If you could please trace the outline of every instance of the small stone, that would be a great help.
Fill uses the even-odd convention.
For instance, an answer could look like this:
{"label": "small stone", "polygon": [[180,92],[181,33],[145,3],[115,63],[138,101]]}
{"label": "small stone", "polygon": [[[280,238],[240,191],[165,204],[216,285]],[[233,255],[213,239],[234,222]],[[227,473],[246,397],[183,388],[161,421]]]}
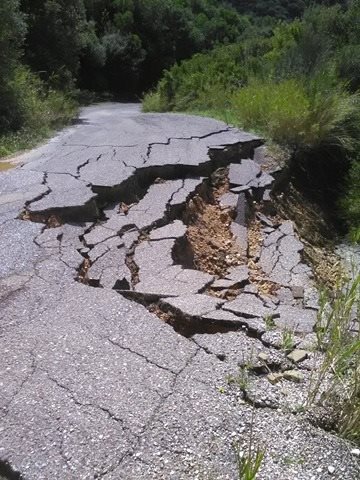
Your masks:
{"label": "small stone", "polygon": [[360,449],[356,448],[351,450],[351,454],[356,456],[360,457]]}
{"label": "small stone", "polygon": [[280,331],[276,331],[270,330],[272,331],[266,331],[262,337],[262,341],[265,342],[265,345],[269,345],[279,350],[282,346],[283,340],[282,335]]}
{"label": "small stone", "polygon": [[292,286],[291,291],[292,289],[292,293],[295,299],[300,299],[304,298],[304,287],[302,286]]}
{"label": "small stone", "polygon": [[270,189],[266,189],[264,192],[263,197],[263,201],[266,202],[270,202],[271,200],[271,198],[270,193],[271,195],[271,191]]}
{"label": "small stone", "polygon": [[234,193],[230,192],[227,192],[220,197],[219,202],[221,206],[226,207],[230,207],[235,208],[237,205],[238,199],[238,195]]}
{"label": "small stone", "polygon": [[265,362],[267,362],[268,358],[269,358],[268,354],[267,354],[264,352],[260,352],[258,355],[259,360],[261,360]]}
{"label": "small stone", "polygon": [[328,471],[331,475],[332,474],[335,472],[335,467],[331,466],[328,467]]}
{"label": "small stone", "polygon": [[286,370],[283,375],[285,379],[296,383],[300,383],[303,382],[304,378],[304,377],[299,371],[295,370]]}
{"label": "small stone", "polygon": [[308,356],[308,352],[307,352],[304,350],[299,349],[295,349],[289,354],[287,356],[288,359],[295,363],[298,363],[304,361]]}
{"label": "small stone", "polygon": [[267,378],[271,384],[275,384],[282,380],[284,376],[283,374],[279,373],[271,373],[267,375]]}
{"label": "small stone", "polygon": [[231,233],[234,235],[236,243],[241,250],[245,253],[247,251],[248,245],[248,231],[246,227],[242,225],[232,222],[231,226],[230,227]]}
{"label": "small stone", "polygon": [[230,192],[237,194],[242,192],[247,191],[250,189],[250,186],[244,185],[246,186],[241,186],[235,187],[230,189]]}

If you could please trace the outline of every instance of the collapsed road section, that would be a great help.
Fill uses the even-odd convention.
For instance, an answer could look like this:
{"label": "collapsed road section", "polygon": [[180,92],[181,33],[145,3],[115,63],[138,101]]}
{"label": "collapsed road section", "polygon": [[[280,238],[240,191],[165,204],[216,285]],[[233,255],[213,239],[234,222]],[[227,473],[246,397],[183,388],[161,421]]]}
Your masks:
{"label": "collapsed road section", "polygon": [[1,307],[0,476],[33,480],[102,478],[106,480],[237,479],[235,445],[245,452],[250,442],[266,450],[261,479],[327,479],[330,471],[347,480],[357,478],[358,466],[349,444],[323,428],[325,423],[310,417],[303,409],[319,357],[315,353],[318,296],[311,267],[304,262],[303,245],[292,222],[278,215],[271,198],[278,171],[268,166],[261,139],[216,121],[192,116],[141,114],[135,105],[108,105],[91,107],[82,112],[87,121],[58,135],[48,144],[19,158],[23,165],[0,176],[0,288]]}

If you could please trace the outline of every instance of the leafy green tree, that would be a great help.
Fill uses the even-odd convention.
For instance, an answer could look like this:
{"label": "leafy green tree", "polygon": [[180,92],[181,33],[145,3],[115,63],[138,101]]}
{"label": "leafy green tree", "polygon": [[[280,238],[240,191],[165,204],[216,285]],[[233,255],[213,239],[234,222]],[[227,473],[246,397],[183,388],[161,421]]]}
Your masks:
{"label": "leafy green tree", "polygon": [[23,0],[22,7],[27,16],[28,28],[25,50],[25,59],[34,71],[39,73],[45,80],[51,80],[54,85],[61,88],[65,88],[71,85],[78,73],[80,65],[80,54],[84,44],[84,37],[86,26],[85,10],[83,0]]}
{"label": "leafy green tree", "polygon": [[306,8],[317,4],[322,5],[329,6],[337,4],[347,5],[347,0],[230,0],[230,3],[242,14],[246,14],[261,17],[269,16],[285,20],[300,18],[303,14]]}
{"label": "leafy green tree", "polygon": [[0,4],[0,132],[17,128],[21,123],[21,110],[18,101],[18,95],[22,92],[17,92],[14,84],[16,69],[21,53],[21,47],[25,32],[25,27],[24,18],[19,9],[19,0],[2,0]]}
{"label": "leafy green tree", "polygon": [[116,32],[105,35],[102,40],[106,53],[105,73],[109,90],[116,94],[122,94],[133,93],[136,89],[140,73],[140,67],[145,56],[145,52],[142,48],[141,39],[135,34],[128,34],[122,35]]}
{"label": "leafy green tree", "polygon": [[96,73],[89,67],[86,57],[88,52],[82,56],[81,84],[86,87],[86,78],[92,79],[96,78],[99,85],[107,85],[109,90],[116,92],[132,89],[140,92],[147,89],[157,81],[163,71],[177,62],[189,57],[193,54],[211,48],[217,44],[237,42],[250,23],[248,19],[239,15],[234,9],[215,0],[85,0],[87,20],[95,25],[94,33],[106,51],[106,59],[104,68]]}

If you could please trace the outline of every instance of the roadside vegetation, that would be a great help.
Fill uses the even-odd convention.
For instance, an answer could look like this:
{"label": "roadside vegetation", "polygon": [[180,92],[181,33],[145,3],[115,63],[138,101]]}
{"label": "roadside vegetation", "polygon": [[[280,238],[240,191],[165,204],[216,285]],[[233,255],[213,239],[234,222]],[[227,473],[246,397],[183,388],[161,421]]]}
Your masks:
{"label": "roadside vegetation", "polygon": [[19,2],[15,0],[4,0],[0,5],[0,157],[8,155],[18,150],[32,146],[37,142],[48,135],[55,129],[69,123],[76,113],[76,104],[69,91],[56,89],[44,81],[26,65],[21,61],[23,52],[22,48],[26,35],[27,30],[26,17],[20,10]]}
{"label": "roadside vegetation", "polygon": [[253,411],[250,430],[249,435],[249,443],[247,451],[241,451],[239,444],[234,444],[234,448],[235,452],[237,468],[238,480],[256,480],[257,476],[265,457],[266,449],[261,447],[256,444],[253,432],[254,420],[255,416]]}
{"label": "roadside vegetation", "polygon": [[317,329],[318,348],[323,354],[323,359],[319,368],[314,374],[309,393],[308,405],[317,404],[329,410],[333,416],[334,425],[341,435],[360,445],[360,332],[357,325],[354,321],[356,313],[360,311],[360,274],[356,273],[353,279],[342,280],[334,294],[324,291],[321,298]]}
{"label": "roadside vegetation", "polygon": [[268,140],[279,145],[289,153],[291,173],[302,178],[303,185],[320,204],[326,199],[335,216],[341,218],[354,239],[359,238],[360,224],[360,184],[359,180],[360,126],[360,56],[359,31],[360,0],[351,0],[346,6],[338,4],[332,6],[316,5],[307,9],[301,19],[271,23],[274,19],[263,18],[256,21],[243,34],[241,41],[233,45],[219,46],[207,53],[198,54],[166,71],[156,88],[144,97],[144,111],[187,111],[210,115],[259,134]]}

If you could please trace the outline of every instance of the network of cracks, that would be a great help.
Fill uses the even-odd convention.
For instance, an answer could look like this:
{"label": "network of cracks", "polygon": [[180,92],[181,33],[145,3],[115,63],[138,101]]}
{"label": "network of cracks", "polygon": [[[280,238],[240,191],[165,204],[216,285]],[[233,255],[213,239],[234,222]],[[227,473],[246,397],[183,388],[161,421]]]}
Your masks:
{"label": "network of cracks", "polygon": [[[221,334],[233,334],[233,350],[243,351],[242,359],[237,362],[241,373],[252,379],[229,378],[227,388],[230,395],[236,395],[239,384],[244,401],[257,408],[285,408],[295,413],[304,402],[308,384],[317,361],[313,353],[316,337],[314,333],[318,308],[318,295],[311,266],[304,261],[304,246],[297,234],[294,223],[278,216],[272,200],[272,190],[280,171],[267,163],[266,150],[257,140],[239,146],[210,150],[208,162],[194,167],[181,165],[148,167],[135,171],[122,185],[112,188],[95,188],[97,197],[81,209],[50,209],[33,212],[30,203],[20,217],[26,220],[44,223],[44,228],[35,241],[41,248],[60,251],[61,260],[74,272],[74,280],[95,288],[111,289],[128,299],[141,304],[207,353],[224,362],[231,353],[221,341]],[[0,474],[9,479],[21,478],[3,463]],[[284,332],[290,335],[284,348]],[[281,385],[287,383],[287,394]]]}
{"label": "network of cracks", "polygon": [[[304,348],[314,343],[314,334],[318,305],[318,294],[315,286],[311,267],[304,262],[302,253],[304,248],[295,231],[293,222],[278,217],[272,201],[272,188],[280,169],[267,165],[266,150],[257,140],[238,146],[210,151],[210,161],[195,168],[178,165],[172,168],[148,167],[130,178],[119,188],[102,190],[97,197],[95,222],[74,223],[74,214],[88,220],[89,212],[49,210],[33,213],[30,208],[22,214],[24,219],[44,222],[44,229],[36,239],[37,245],[49,249],[59,247],[62,254],[62,261],[77,271],[75,280],[94,288],[112,289],[130,300],[140,303],[168,323],[179,333],[196,342],[196,334],[212,334],[241,331],[251,338],[255,338],[275,355],[276,359],[256,360],[252,372],[261,377],[278,370],[290,371],[293,366],[280,352],[284,330],[291,332],[293,344],[291,348]],[[217,353],[218,358],[225,359],[225,354]]]}
{"label": "network of cracks", "polygon": [[[262,164],[266,163],[265,150],[256,140],[234,150],[230,148],[218,149],[210,153],[210,161],[195,168],[182,166],[149,167],[139,173],[135,172],[120,188],[103,189],[96,199],[96,206],[89,218],[88,206],[81,211],[61,210],[33,212],[29,208],[22,214],[22,218],[45,223],[43,231],[36,239],[37,244],[45,248],[63,247],[64,260],[78,271],[77,280],[90,286],[116,290],[122,295],[144,305],[170,323],[179,332],[187,336],[200,332],[244,329],[261,339],[265,331],[265,318],[271,317],[276,326],[290,328],[294,333],[311,334],[316,319],[317,297],[311,268],[302,259],[303,245],[296,235],[293,223],[277,217],[271,198],[271,189],[277,174],[276,168],[264,170]],[[76,223],[80,220],[89,220],[92,214],[96,216],[95,222]],[[76,246],[72,240],[77,233]]]}

